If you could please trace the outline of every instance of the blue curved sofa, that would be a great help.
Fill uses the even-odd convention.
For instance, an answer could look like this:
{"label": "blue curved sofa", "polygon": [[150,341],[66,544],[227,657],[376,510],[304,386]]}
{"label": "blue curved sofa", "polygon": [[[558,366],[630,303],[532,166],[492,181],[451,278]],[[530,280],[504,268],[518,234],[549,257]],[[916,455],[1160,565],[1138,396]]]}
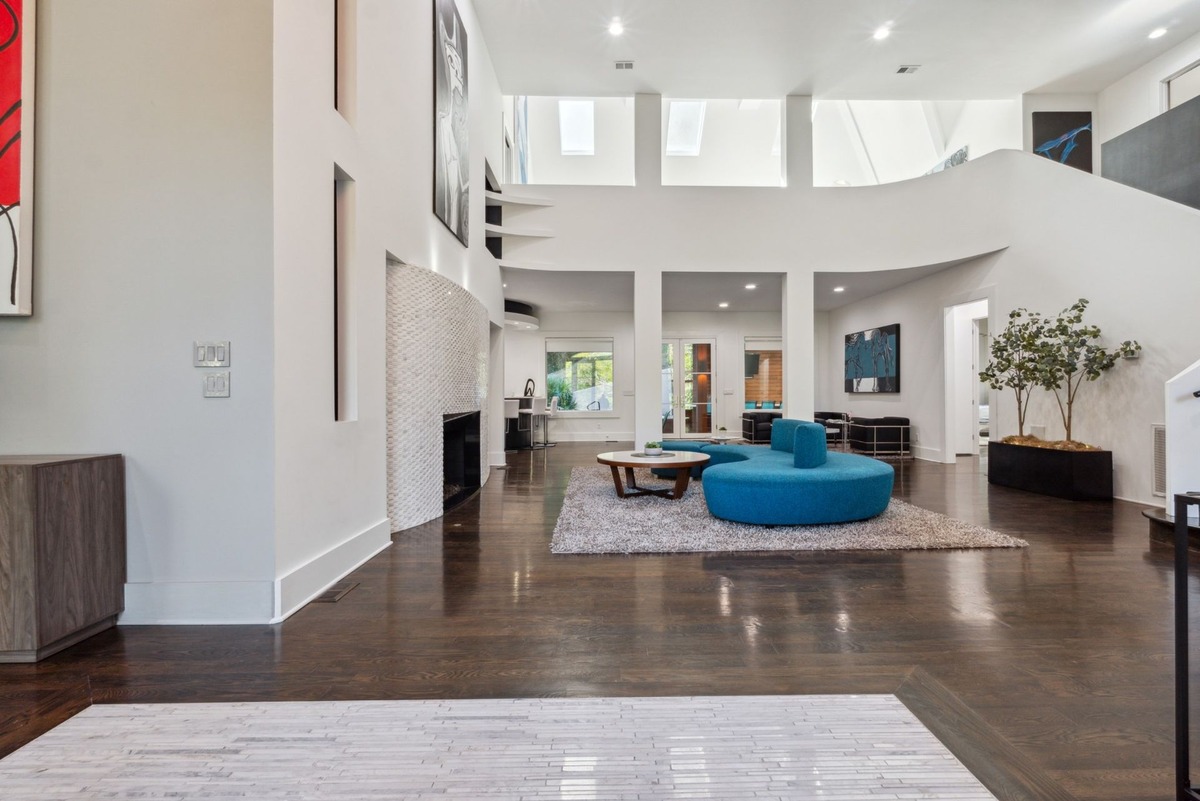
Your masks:
{"label": "blue curved sofa", "polygon": [[[782,419],[773,422],[770,448],[748,445],[714,445],[684,441],[663,443],[667,450],[701,451],[711,458],[705,465],[693,469],[693,476],[702,479],[707,507],[715,517],[743,523],[775,525],[840,523],[875,517],[888,507],[894,480],[894,469],[888,464],[865,456],[827,451],[825,426],[805,421]],[[674,470],[655,469],[654,474],[673,478]]]}

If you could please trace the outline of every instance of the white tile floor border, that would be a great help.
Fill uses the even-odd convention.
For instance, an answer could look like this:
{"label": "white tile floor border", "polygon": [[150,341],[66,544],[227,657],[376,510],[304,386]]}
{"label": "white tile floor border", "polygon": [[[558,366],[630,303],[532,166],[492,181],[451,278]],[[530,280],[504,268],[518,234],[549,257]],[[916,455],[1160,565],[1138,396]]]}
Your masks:
{"label": "white tile floor border", "polygon": [[0,762],[0,796],[11,801],[67,799],[314,799],[327,800],[488,798],[515,799],[801,799],[894,801],[912,799],[995,800],[992,796],[898,699],[890,695],[816,695],[800,696],[551,699],[94,705]]}

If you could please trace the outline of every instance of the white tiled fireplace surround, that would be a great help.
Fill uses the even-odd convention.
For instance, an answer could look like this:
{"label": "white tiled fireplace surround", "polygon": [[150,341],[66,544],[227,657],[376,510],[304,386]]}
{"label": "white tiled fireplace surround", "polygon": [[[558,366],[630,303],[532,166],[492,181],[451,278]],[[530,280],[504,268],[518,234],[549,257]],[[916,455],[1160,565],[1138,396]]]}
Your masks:
{"label": "white tiled fireplace surround", "polygon": [[393,531],[400,531],[443,515],[443,415],[480,411],[481,464],[487,465],[488,435],[487,401],[489,368],[489,322],[486,308],[461,286],[428,269],[401,263],[389,264],[386,283],[387,345],[387,419],[388,509]]}

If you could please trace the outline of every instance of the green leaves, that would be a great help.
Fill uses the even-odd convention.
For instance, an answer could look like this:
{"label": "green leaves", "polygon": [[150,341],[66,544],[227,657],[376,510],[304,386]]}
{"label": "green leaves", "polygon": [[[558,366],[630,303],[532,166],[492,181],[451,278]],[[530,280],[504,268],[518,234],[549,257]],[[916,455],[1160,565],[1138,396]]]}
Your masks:
{"label": "green leaves", "polygon": [[1010,313],[1008,326],[993,339],[991,361],[979,376],[994,389],[1012,388],[1017,395],[1019,434],[1024,435],[1025,412],[1031,389],[1039,387],[1055,393],[1067,438],[1071,441],[1074,404],[1083,381],[1094,381],[1116,364],[1119,359],[1136,355],[1142,348],[1136,341],[1127,340],[1110,350],[1097,343],[1102,333],[1098,326],[1084,323],[1083,318],[1089,303],[1087,299],[1081,298],[1052,319],[1022,308]]}

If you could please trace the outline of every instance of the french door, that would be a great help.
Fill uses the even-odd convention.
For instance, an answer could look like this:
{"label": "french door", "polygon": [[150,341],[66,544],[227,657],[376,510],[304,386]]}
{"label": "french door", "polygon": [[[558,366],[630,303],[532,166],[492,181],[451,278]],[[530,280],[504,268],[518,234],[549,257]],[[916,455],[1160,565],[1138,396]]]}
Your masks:
{"label": "french door", "polygon": [[714,341],[710,339],[683,338],[662,340],[662,432],[664,438],[679,438],[709,436],[713,435],[714,417]]}

